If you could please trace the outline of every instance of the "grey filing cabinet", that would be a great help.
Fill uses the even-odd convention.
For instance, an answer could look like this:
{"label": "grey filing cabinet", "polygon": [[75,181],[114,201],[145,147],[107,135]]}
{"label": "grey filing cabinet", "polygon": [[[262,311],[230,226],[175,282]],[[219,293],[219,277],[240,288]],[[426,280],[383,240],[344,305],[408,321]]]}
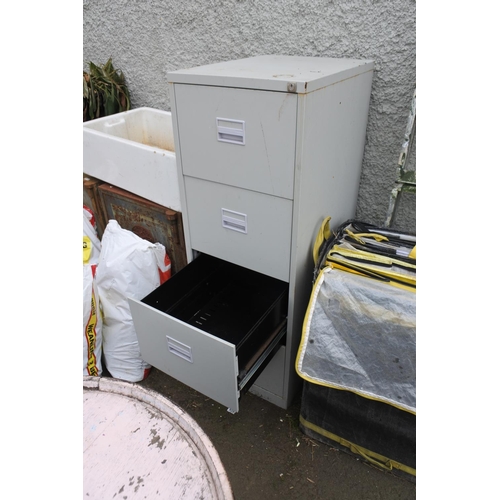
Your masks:
{"label": "grey filing cabinet", "polygon": [[233,412],[239,411],[240,396],[247,390],[283,408],[289,406],[300,384],[295,371],[295,359],[301,337],[303,320],[312,288],[312,249],[315,236],[324,218],[331,215],[333,226],[355,216],[366,130],[374,63],[368,60],[321,58],[268,55],[219,63],[168,73],[188,265],[143,300],[129,300],[142,356],[147,362],[223,405]]}

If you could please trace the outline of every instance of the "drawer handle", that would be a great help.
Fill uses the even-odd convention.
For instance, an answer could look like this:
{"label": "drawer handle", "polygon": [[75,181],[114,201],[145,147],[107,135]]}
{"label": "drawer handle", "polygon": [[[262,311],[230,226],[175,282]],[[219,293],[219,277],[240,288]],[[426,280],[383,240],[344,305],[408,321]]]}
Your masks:
{"label": "drawer handle", "polygon": [[241,145],[245,145],[245,122],[241,120],[236,120],[216,117],[217,141]]}
{"label": "drawer handle", "polygon": [[193,363],[191,347],[176,340],[168,336],[167,337],[167,344],[169,352],[191,363]]}
{"label": "drawer handle", "polygon": [[242,213],[236,212],[226,209],[222,208],[222,226],[227,229],[247,234],[247,215]]}

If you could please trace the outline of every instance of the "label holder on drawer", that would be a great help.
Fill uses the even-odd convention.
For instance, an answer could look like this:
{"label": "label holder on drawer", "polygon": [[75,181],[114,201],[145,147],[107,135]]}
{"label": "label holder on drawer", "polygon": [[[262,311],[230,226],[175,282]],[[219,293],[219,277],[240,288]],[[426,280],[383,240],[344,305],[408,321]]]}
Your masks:
{"label": "label holder on drawer", "polygon": [[223,208],[221,208],[222,222],[222,226],[227,229],[242,233],[247,234],[247,215],[242,213],[237,212]]}
{"label": "label holder on drawer", "polygon": [[191,347],[178,341],[167,335],[166,337],[168,350],[173,354],[188,362],[193,363],[192,352]]}
{"label": "label holder on drawer", "polygon": [[241,145],[245,145],[245,121],[239,120],[216,117],[217,141]]}

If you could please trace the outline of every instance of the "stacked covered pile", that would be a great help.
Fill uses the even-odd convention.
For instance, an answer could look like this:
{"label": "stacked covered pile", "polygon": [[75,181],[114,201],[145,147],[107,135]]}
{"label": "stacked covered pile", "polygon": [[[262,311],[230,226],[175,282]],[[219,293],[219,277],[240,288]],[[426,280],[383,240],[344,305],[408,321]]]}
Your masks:
{"label": "stacked covered pile", "polygon": [[357,454],[377,466],[401,473],[412,478],[416,477],[415,437],[416,397],[416,237],[410,233],[383,228],[353,220],[346,221],[332,234],[328,226],[330,218],[326,218],[314,246],[314,256],[316,264],[314,285],[304,322],[302,340],[298,352],[296,366],[298,374],[305,380],[300,417],[301,427],[304,433],[323,442]]}

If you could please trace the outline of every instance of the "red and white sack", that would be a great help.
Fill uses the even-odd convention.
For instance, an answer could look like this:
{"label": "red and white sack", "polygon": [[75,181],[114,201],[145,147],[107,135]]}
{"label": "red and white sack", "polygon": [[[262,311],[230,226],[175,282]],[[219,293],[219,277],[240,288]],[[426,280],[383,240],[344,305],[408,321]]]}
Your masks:
{"label": "red and white sack", "polygon": [[130,231],[121,228],[116,220],[110,220],[102,236],[100,257],[96,275],[96,281],[103,314],[103,353],[105,365],[112,377],[132,382],[142,381],[149,373],[151,366],[141,359],[139,346],[128,303],[128,297],[142,299],[170,277],[170,261],[162,244],[148,242]]}
{"label": "red and white sack", "polygon": [[83,264],[97,264],[99,258],[101,246],[96,229],[96,223],[94,215],[91,209],[84,205],[83,206]]}
{"label": "red and white sack", "polygon": [[84,205],[83,208],[83,376],[100,376],[102,373],[102,318],[99,306],[99,299],[95,282],[95,274],[101,246],[97,233],[95,220],[93,212],[89,208]]}
{"label": "red and white sack", "polygon": [[95,283],[94,274],[96,269],[96,265],[84,264],[83,267],[83,376],[102,376],[102,343],[103,339],[102,332],[102,319],[99,304],[99,299]]}

